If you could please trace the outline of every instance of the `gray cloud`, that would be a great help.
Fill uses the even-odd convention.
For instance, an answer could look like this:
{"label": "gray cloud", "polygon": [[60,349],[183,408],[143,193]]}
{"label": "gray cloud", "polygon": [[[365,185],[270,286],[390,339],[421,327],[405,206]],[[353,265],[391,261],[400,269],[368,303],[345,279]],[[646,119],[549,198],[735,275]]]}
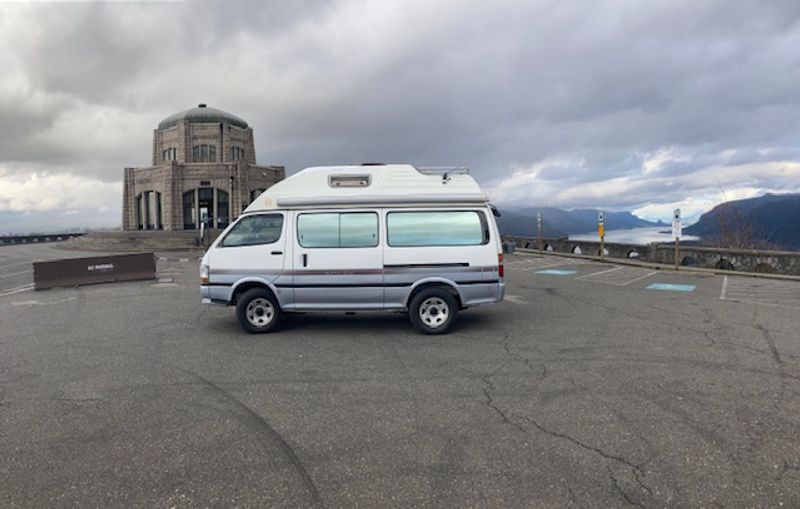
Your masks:
{"label": "gray cloud", "polygon": [[[335,2],[244,2],[12,4],[0,4],[0,62],[6,71],[0,78],[0,178],[25,178],[25,172],[60,173],[112,183],[121,180],[121,167],[148,164],[152,130],[161,118],[202,101],[241,115],[254,127],[259,161],[286,165],[290,172],[311,165],[380,160],[434,165],[463,164],[501,201],[572,207],[642,207],[707,194],[718,188],[798,189],[798,171],[790,165],[785,173],[763,170],[774,161],[797,161],[800,150],[800,56],[800,5],[797,1],[561,2],[369,2],[351,0]],[[590,190],[612,179],[621,179],[617,196]],[[87,195],[87,203],[107,203]]]}

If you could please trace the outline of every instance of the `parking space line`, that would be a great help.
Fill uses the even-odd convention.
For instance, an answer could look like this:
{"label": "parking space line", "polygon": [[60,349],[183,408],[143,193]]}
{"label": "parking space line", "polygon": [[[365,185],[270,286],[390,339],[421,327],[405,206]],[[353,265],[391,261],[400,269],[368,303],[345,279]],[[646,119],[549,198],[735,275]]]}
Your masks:
{"label": "parking space line", "polygon": [[581,276],[575,279],[585,279],[598,275],[616,271],[623,269],[625,267],[619,266],[611,268]]}
{"label": "parking space line", "polygon": [[28,285],[24,285],[6,290],[0,292],[0,297],[6,296],[33,290],[35,285],[30,284]]}
{"label": "parking space line", "polygon": [[656,274],[659,272],[657,271],[653,271],[649,273],[644,275],[643,275],[621,284],[620,286],[625,286],[632,283],[646,278]]}
{"label": "parking space line", "polygon": [[15,266],[24,265],[32,265],[32,261],[24,261],[26,262],[21,262],[8,264],[0,265],[0,269],[2,269]]}
{"label": "parking space line", "polygon": [[19,275],[33,272],[33,270],[28,270],[24,271],[6,274],[0,274],[0,279],[11,277],[17,275]]}
{"label": "parking space line", "polygon": [[800,284],[788,281],[762,280],[756,280],[745,278],[729,278],[724,276],[720,299],[721,300],[796,309],[800,309]]}

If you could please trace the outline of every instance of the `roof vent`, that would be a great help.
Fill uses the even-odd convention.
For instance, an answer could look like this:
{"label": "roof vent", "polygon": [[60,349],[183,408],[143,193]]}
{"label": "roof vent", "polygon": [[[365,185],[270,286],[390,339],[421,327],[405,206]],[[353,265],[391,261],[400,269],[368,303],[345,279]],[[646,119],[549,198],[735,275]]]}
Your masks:
{"label": "roof vent", "polygon": [[207,106],[207,104],[203,103],[198,104],[198,107],[201,108],[206,108]]}
{"label": "roof vent", "polygon": [[328,180],[329,186],[334,188],[341,187],[366,187],[370,185],[371,181],[371,177],[368,175],[330,175]]}

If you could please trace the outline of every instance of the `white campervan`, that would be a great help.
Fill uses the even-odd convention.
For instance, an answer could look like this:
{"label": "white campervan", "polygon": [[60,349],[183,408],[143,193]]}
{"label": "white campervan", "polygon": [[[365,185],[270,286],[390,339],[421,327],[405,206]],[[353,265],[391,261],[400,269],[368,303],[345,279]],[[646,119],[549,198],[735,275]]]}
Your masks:
{"label": "white campervan", "polygon": [[278,183],[256,198],[239,218],[221,233],[205,254],[200,267],[202,302],[235,305],[237,317],[245,330],[252,333],[272,331],[284,313],[326,310],[349,311],[372,310],[405,311],[418,331],[434,334],[450,331],[459,309],[502,301],[505,290],[501,241],[490,204],[473,178],[462,168],[418,169],[410,165],[369,165],[308,168]]}

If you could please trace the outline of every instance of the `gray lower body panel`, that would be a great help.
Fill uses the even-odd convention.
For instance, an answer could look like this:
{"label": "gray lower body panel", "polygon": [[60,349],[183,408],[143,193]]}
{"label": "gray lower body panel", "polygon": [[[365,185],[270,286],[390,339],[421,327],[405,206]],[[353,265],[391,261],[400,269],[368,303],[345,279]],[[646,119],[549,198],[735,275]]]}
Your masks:
{"label": "gray lower body panel", "polygon": [[[458,292],[462,305],[466,307],[499,302],[504,298],[505,284],[499,279],[496,271],[478,267],[450,267],[446,268],[416,267],[388,268],[382,273],[354,274],[263,274],[263,278],[272,280],[280,306],[286,310],[401,310],[406,308],[411,293],[419,282],[426,282],[453,285]],[[201,286],[202,301],[212,303],[231,302],[235,286],[241,281],[249,282],[254,274],[238,274],[228,273],[221,277],[213,274],[211,284]]]}

